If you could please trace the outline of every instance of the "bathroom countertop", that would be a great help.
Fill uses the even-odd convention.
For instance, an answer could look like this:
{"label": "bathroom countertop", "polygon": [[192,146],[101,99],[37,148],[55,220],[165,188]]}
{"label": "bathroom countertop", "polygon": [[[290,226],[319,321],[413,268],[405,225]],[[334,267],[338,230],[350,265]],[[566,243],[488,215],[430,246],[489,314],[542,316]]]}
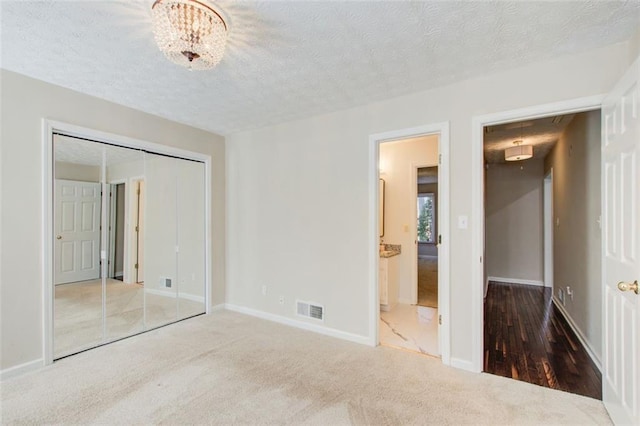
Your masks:
{"label": "bathroom countertop", "polygon": [[381,244],[380,249],[380,257],[383,258],[388,258],[396,256],[400,254],[401,254],[401,245],[385,244]]}

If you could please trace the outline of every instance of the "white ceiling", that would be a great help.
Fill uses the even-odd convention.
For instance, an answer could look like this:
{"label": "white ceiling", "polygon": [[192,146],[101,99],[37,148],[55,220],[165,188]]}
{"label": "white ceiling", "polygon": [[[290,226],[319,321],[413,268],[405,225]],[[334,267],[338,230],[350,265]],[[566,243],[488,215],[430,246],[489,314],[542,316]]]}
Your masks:
{"label": "white ceiling", "polygon": [[556,143],[567,126],[576,115],[570,114],[553,117],[549,117],[533,120],[528,120],[485,127],[484,142],[484,154],[486,163],[491,164],[505,163],[504,154],[505,149],[514,146],[514,141],[521,140],[523,145],[533,145],[533,159],[544,159]]}
{"label": "white ceiling", "polygon": [[1,67],[223,135],[359,105],[441,85],[490,72],[612,44],[630,38],[640,23],[640,1],[523,2],[509,1],[459,2],[278,1],[218,2],[230,19],[230,41],[225,57],[212,71],[189,71],[166,60],[153,41],[149,11],[153,0],[123,1],[1,1]]}
{"label": "white ceiling", "polygon": [[106,165],[112,165],[137,161],[141,161],[146,157],[142,151],[90,141],[59,135],[54,135],[54,157],[56,162],[70,163],[91,166],[101,166],[103,163],[103,157]]}

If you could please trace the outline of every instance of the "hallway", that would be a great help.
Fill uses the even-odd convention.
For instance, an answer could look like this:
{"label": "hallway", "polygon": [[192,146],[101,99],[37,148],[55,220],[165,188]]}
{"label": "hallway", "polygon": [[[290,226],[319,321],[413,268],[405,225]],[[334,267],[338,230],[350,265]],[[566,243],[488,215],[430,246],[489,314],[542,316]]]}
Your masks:
{"label": "hallway", "polygon": [[544,287],[490,282],[484,308],[484,371],[493,374],[602,400],[601,374],[564,318],[551,300],[552,290]]}

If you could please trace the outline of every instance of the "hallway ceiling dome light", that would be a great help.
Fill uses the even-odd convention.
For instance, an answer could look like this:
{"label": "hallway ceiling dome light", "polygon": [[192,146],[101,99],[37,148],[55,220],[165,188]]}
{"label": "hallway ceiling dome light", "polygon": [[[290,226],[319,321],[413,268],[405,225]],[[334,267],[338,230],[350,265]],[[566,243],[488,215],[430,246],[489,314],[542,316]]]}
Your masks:
{"label": "hallway ceiling dome light", "polygon": [[219,63],[223,56],[226,46],[228,31],[226,23],[221,14],[208,4],[202,1],[194,0],[156,0],[152,7],[152,14],[153,30],[157,44],[168,59],[177,64],[196,70],[204,70],[213,68]]}
{"label": "hallway ceiling dome light", "polygon": [[517,161],[529,159],[533,156],[533,147],[530,145],[522,145],[522,140],[518,140],[513,142],[515,146],[507,148],[505,151],[505,161]]}

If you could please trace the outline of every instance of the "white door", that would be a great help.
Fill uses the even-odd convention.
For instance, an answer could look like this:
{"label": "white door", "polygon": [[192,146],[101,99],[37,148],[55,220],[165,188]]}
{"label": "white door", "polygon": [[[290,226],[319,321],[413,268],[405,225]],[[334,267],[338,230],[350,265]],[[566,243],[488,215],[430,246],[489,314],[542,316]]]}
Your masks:
{"label": "white door", "polygon": [[54,284],[58,284],[95,279],[99,279],[100,265],[99,259],[100,239],[100,218],[101,196],[99,183],[57,180],[55,182],[54,239]]}
{"label": "white door", "polygon": [[604,355],[603,372],[603,400],[610,415],[615,424],[640,424],[640,296],[633,289],[633,283],[640,279],[640,174],[638,170],[640,158],[640,57],[602,104],[602,152],[603,274]]}

